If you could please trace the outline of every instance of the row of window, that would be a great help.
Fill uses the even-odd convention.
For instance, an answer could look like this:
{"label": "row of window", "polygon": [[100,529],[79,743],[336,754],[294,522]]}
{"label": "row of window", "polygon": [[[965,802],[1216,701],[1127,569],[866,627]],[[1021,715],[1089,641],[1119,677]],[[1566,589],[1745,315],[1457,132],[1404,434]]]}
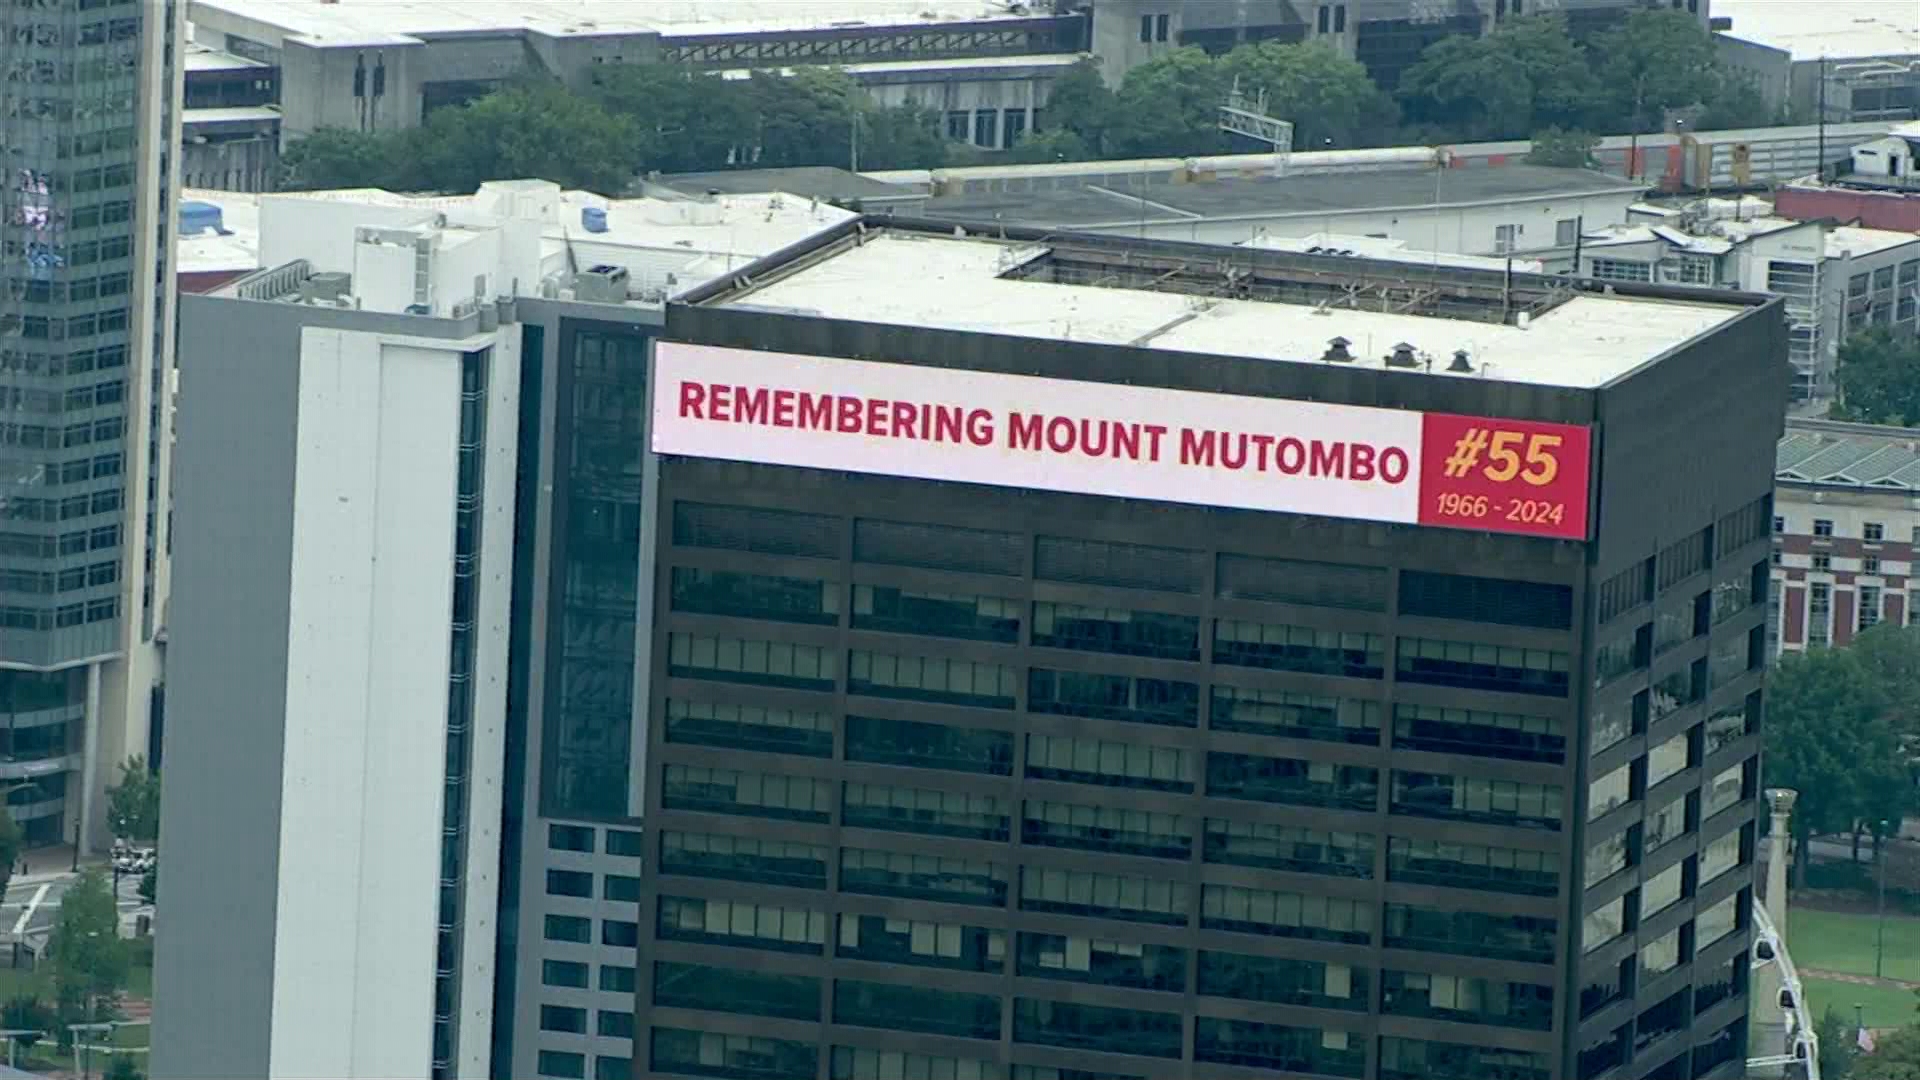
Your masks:
{"label": "row of window", "polygon": [[[1369,812],[1377,808],[1381,771],[1373,767],[1209,751],[1205,757],[1205,796],[1301,806],[1318,806]],[[663,808],[824,823],[833,819],[834,782],[817,777],[666,763],[662,776]],[[1393,769],[1389,808],[1397,814],[1557,831],[1561,827],[1563,794],[1561,786]],[[907,786],[848,782],[841,789],[841,822],[850,826],[991,840],[1007,840],[1012,800],[990,793],[964,793]],[[1060,736],[1028,735],[1027,776],[1039,779],[1182,793],[1198,792],[1199,752]],[[1628,765],[1594,782],[1589,811],[1595,817],[1631,798]],[[1052,820],[1048,807],[1075,808],[1072,804],[1025,802],[1028,825]],[[1108,850],[1096,828],[1080,846]]]}
{"label": "row of window", "polygon": [[[595,830],[594,826],[550,823],[548,827],[548,845],[551,850],[591,853],[595,851]],[[637,830],[605,829],[605,854],[639,858],[644,853],[642,834]]]}
{"label": "row of window", "polygon": [[[1185,883],[1154,877],[1024,866],[1020,869],[1018,907],[1027,910],[1175,926],[1188,925],[1192,912],[1192,889]],[[1372,907],[1365,901],[1228,885],[1203,884],[1200,889],[1200,924],[1203,928],[1361,944],[1372,941]],[[1009,868],[1003,864],[934,855],[847,848],[840,850],[840,891],[979,906],[1005,906],[1010,890]],[[830,848],[805,843],[667,831],[661,838],[662,873],[825,889]],[[1394,838],[1390,853],[1388,879],[1479,887],[1538,896],[1553,887],[1556,873],[1547,854]],[[1526,920],[1388,904],[1387,938],[1403,947],[1471,955],[1494,940],[1510,940],[1505,956],[1537,962],[1551,961],[1554,919]]]}
{"label": "row of window", "polygon": [[[1396,677],[1400,682],[1531,695],[1568,696],[1569,658],[1565,652],[1400,636],[1395,656]],[[847,692],[854,694],[1005,710],[1016,708],[1020,671],[1013,665],[857,649],[847,651]],[[1385,675],[1385,639],[1382,635],[1223,619],[1216,620],[1213,657],[1215,664],[1372,679]],[[673,676],[820,691],[835,690],[838,648],[792,642],[675,632],[669,635],[669,671]]]}
{"label": "row of window", "polygon": [[1662,549],[1658,555],[1626,567],[1601,582],[1597,588],[1598,620],[1603,625],[1660,594],[1760,537],[1759,524],[1770,515],[1772,497],[1770,493],[1718,519],[1716,523]]}

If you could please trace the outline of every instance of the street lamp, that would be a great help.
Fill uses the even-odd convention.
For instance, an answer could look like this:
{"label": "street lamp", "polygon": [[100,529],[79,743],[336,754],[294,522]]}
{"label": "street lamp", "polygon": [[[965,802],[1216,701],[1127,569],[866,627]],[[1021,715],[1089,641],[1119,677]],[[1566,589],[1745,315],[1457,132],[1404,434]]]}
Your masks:
{"label": "street lamp", "polygon": [[1879,830],[1876,836],[1877,886],[1877,915],[1876,938],[1875,977],[1882,978],[1884,942],[1885,914],[1885,876],[1888,821],[1882,820],[1879,824]]}
{"label": "street lamp", "polygon": [[1861,1036],[1864,1031],[1863,1011],[1864,1007],[1863,1003],[1856,1002],[1853,1006],[1856,1012],[1856,1027],[1854,1041],[1857,1048],[1860,1044],[1861,1040]]}

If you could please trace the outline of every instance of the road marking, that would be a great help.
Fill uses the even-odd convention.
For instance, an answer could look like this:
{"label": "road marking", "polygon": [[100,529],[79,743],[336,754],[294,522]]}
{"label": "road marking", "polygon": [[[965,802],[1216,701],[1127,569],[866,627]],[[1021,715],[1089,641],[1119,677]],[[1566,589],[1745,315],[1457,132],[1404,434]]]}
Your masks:
{"label": "road marking", "polygon": [[46,896],[50,889],[50,884],[40,884],[31,899],[16,921],[12,932],[16,935],[23,933],[31,918]]}

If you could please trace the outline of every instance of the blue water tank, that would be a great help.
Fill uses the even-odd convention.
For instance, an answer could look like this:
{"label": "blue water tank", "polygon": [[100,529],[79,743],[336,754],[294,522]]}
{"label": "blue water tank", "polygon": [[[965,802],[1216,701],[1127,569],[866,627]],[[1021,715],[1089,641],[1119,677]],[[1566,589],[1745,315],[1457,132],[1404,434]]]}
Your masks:
{"label": "blue water tank", "polygon": [[583,207],[581,215],[582,225],[585,231],[592,233],[603,233],[608,232],[607,213],[604,208],[587,206]]}
{"label": "blue water tank", "polygon": [[218,205],[202,201],[183,200],[179,204],[179,232],[186,236],[194,236],[210,230],[216,233],[224,234],[222,210]]}

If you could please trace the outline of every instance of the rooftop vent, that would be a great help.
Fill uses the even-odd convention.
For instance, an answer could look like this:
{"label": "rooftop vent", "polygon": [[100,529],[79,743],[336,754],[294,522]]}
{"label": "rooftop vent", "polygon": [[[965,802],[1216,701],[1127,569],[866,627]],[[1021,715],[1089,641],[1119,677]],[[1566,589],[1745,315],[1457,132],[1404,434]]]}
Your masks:
{"label": "rooftop vent", "polygon": [[1454,352],[1448,371],[1458,373],[1471,373],[1473,369],[1468,350],[1460,349]]}
{"label": "rooftop vent", "polygon": [[604,233],[608,231],[607,210],[600,207],[587,206],[582,208],[581,215],[583,229],[589,233]]}
{"label": "rooftop vent", "polygon": [[1352,343],[1344,337],[1337,336],[1329,341],[1329,346],[1322,359],[1329,362],[1351,362],[1354,358],[1347,348]]}
{"label": "rooftop vent", "polygon": [[1402,342],[1394,346],[1392,352],[1386,359],[1387,366],[1398,368],[1414,368],[1419,366],[1414,347],[1408,343]]}

